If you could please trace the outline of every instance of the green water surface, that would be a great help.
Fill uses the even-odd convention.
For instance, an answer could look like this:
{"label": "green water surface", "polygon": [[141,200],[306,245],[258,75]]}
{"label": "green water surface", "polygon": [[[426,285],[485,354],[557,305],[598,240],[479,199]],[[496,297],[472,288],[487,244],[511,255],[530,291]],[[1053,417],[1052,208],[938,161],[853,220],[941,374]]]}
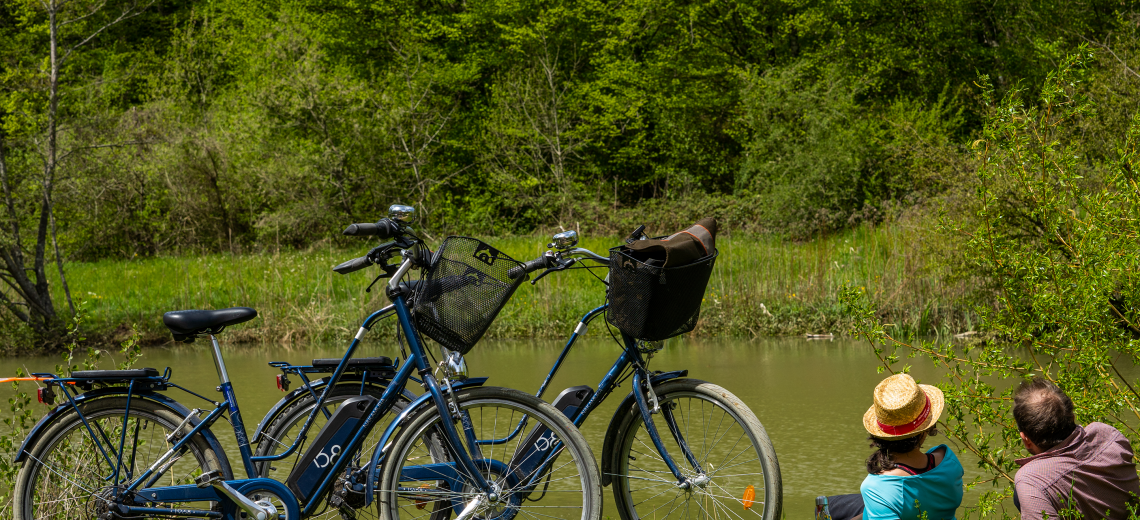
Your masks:
{"label": "green water surface", "polygon": [[[687,369],[690,377],[714,382],[734,393],[754,411],[767,430],[778,454],[784,485],[784,510],[788,519],[810,518],[816,495],[856,492],[866,474],[864,462],[870,451],[860,419],[871,404],[872,389],[885,376],[876,372],[877,361],[867,344],[848,340],[811,341],[795,338],[747,340],[673,339],[652,360],[650,369],[663,371]],[[316,357],[340,357],[344,345],[279,346],[275,345],[226,347],[222,336],[224,355],[250,434],[270,407],[284,395],[275,386],[274,375],[281,373],[266,364],[270,361],[305,363]],[[562,348],[561,342],[487,340],[467,355],[471,376],[489,376],[488,384],[535,392]],[[222,398],[215,390],[217,375],[206,342],[200,340],[194,345],[147,349],[139,366],[173,369],[173,381],[212,398]],[[577,343],[544,398],[551,401],[562,388],[583,384],[595,387],[621,351],[611,339],[594,335]],[[582,428],[596,455],[600,454],[603,436],[616,406],[629,391],[628,381],[594,412]],[[51,371],[59,359],[51,358],[0,359],[0,374],[13,374],[18,366],[31,371]],[[382,338],[370,338],[360,347],[357,356],[400,356],[394,344]],[[232,431],[223,420],[214,429],[227,448],[233,468],[241,467]],[[916,360],[912,374],[923,383],[936,383],[941,375],[930,365]],[[190,407],[208,408],[210,404],[173,389],[168,394]],[[965,468],[967,480],[979,474],[974,457],[957,450]],[[610,489],[603,493],[607,516],[616,518]],[[12,392],[8,385],[2,385],[0,399],[8,400]],[[967,494],[965,504],[976,502],[977,490]],[[928,441],[928,447],[947,440],[942,437]],[[418,394],[423,391],[416,385],[409,390]]]}

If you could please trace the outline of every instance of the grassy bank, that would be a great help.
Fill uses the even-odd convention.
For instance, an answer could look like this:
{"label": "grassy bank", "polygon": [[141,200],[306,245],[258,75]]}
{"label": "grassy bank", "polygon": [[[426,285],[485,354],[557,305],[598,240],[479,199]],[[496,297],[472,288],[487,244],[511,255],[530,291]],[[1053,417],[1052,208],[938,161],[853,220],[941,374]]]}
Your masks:
{"label": "grassy bank", "polygon": [[[846,332],[848,319],[835,297],[842,283],[865,287],[894,324],[923,333],[956,333],[970,328],[969,318],[957,309],[954,289],[942,286],[924,267],[928,264],[911,232],[901,227],[877,228],[866,227],[811,242],[789,243],[767,236],[728,235],[718,240],[721,253],[708,289],[697,334],[707,336],[747,336]],[[359,248],[346,250],[326,248],[266,254],[160,258],[68,264],[68,277],[74,294],[86,300],[90,331],[124,331],[136,325],[152,343],[170,338],[161,324],[161,313],[177,309],[252,306],[261,314],[257,320],[235,328],[231,338],[249,341],[288,342],[304,339],[343,339],[352,336],[365,314],[387,303],[380,291],[364,292],[376,269],[344,276],[333,273],[330,266],[363,253],[369,246],[362,242]],[[604,287],[586,271],[570,271],[546,277],[535,286],[523,284],[488,334],[494,337],[565,337],[581,314],[603,302]],[[546,237],[529,236],[485,239],[517,259],[527,260],[545,250]],[[614,237],[585,237],[581,245],[600,252],[619,241]],[[592,334],[603,334],[601,327],[593,327]]]}

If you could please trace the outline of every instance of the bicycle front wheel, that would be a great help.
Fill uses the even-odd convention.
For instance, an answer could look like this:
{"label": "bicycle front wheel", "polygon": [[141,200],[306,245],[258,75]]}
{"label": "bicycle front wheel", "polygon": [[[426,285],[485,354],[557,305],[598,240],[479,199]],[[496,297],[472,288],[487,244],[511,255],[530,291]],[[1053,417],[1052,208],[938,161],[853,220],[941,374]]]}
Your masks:
{"label": "bicycle front wheel", "polygon": [[[777,458],[772,444],[759,420],[735,395],[720,386],[699,380],[677,379],[654,387],[662,412],[653,416],[655,425],[670,456],[690,483],[686,490],[678,486],[678,481],[661,457],[648,434],[636,405],[629,410],[616,422],[618,430],[610,471],[616,503],[622,520],[653,519],[696,519],[717,518],[778,520],[782,505],[782,487]],[[682,451],[677,439],[683,439],[697,463],[692,464]]]}
{"label": "bicycle front wheel", "polygon": [[[122,498],[120,491],[154,464],[172,446],[167,439],[184,418],[167,407],[139,398],[131,399],[129,416],[124,417],[127,403],[126,397],[107,397],[78,405],[80,413],[70,412],[54,422],[28,451],[28,457],[18,475],[14,491],[14,520],[69,520],[79,518],[101,518],[116,502],[151,507],[170,507],[171,504],[150,503],[140,496]],[[184,451],[167,459],[143,485],[147,487],[193,484],[196,477],[207,471],[220,470],[225,479],[233,479],[225,454],[215,452],[201,435],[196,435],[184,445]],[[217,503],[176,503],[178,509],[213,510]],[[93,440],[83,418],[99,438]],[[122,457],[118,456],[121,441],[123,446]]]}
{"label": "bicycle front wheel", "polygon": [[[408,421],[397,435],[388,452],[382,469],[377,501],[382,517],[389,520],[457,516],[467,507],[474,507],[474,517],[483,520],[509,520],[514,518],[595,520],[601,515],[601,497],[597,466],[587,442],[569,420],[555,408],[529,394],[505,388],[483,387],[460,391],[456,394],[461,420],[451,417],[442,418],[436,408],[428,409]],[[432,439],[442,440],[442,420],[452,421],[463,440],[463,447],[446,446],[448,454],[457,449],[467,450],[479,471],[492,487],[490,494],[479,490],[474,477],[453,461],[440,462]]]}

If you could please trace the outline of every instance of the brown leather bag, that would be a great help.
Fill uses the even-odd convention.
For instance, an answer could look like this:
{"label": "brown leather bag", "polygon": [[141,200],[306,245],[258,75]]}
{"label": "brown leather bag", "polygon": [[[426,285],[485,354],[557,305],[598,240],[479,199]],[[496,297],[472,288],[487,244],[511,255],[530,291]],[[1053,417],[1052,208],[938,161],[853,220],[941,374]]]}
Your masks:
{"label": "brown leather bag", "polygon": [[717,231],[717,223],[715,218],[708,217],[700,220],[692,226],[674,234],[661,238],[634,241],[626,247],[628,254],[647,264],[660,267],[674,267],[688,264],[712,254],[715,250],[715,239]]}

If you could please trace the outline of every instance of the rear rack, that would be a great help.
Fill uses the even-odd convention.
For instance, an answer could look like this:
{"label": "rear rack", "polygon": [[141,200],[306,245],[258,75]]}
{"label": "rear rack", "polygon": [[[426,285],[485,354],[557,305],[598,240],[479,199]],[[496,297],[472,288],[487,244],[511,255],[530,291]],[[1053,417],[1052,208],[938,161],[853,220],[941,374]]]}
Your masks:
{"label": "rear rack", "polygon": [[172,374],[171,367],[167,367],[160,377],[157,369],[149,368],[118,370],[90,370],[73,372],[70,377],[59,377],[50,373],[36,373],[31,375],[42,379],[39,381],[48,386],[63,385],[73,385],[85,391],[91,390],[96,386],[120,386],[133,385],[136,390],[163,390],[170,386],[169,380]]}
{"label": "rear rack", "polygon": [[[366,373],[370,376],[389,379],[395,376],[399,361],[383,356],[374,358],[354,358],[349,360],[345,372]],[[322,374],[334,372],[341,361],[340,357],[339,358],[313,359],[310,365],[294,365],[288,362],[278,361],[268,362],[269,365],[286,373],[302,374],[315,373]]]}

